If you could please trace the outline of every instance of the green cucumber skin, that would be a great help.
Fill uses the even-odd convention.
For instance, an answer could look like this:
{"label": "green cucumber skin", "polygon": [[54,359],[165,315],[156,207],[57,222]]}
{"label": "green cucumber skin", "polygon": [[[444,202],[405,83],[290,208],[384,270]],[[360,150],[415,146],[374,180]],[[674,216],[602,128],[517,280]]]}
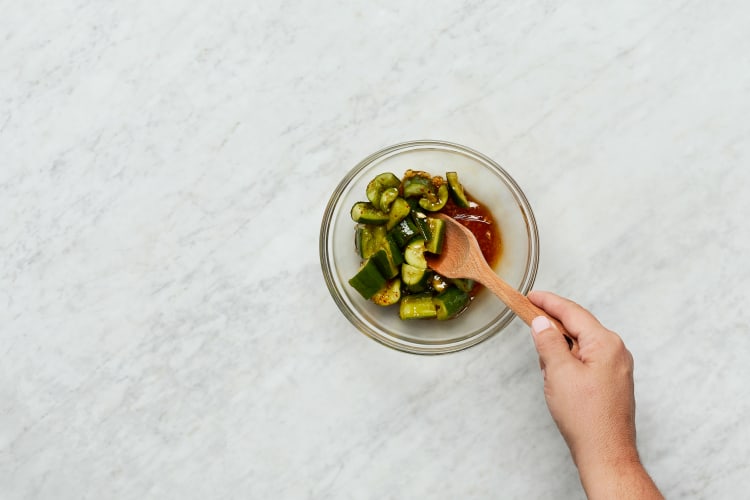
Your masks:
{"label": "green cucumber skin", "polygon": [[407,201],[404,198],[398,197],[392,202],[386,224],[387,229],[390,230],[397,225],[408,216],[411,211],[411,207]]}
{"label": "green cucumber skin", "polygon": [[437,312],[431,294],[420,294],[416,295],[409,295],[402,298],[400,304],[399,313],[401,320],[426,319],[436,318]]}
{"label": "green cucumber skin", "polygon": [[372,257],[381,273],[385,277],[389,279],[396,277],[399,273],[401,264],[404,262],[404,257],[397,245],[391,237],[386,237],[378,249]]}
{"label": "green cucumber skin", "polygon": [[381,198],[384,191],[390,188],[398,188],[402,182],[400,180],[395,174],[388,172],[378,175],[368,183],[366,190],[366,194],[369,201],[376,207],[380,207]]}
{"label": "green cucumber skin", "polygon": [[408,243],[418,235],[418,230],[414,224],[410,219],[404,219],[396,225],[389,233],[400,248],[404,248]]}
{"label": "green cucumber skin", "polygon": [[463,278],[454,278],[449,280],[451,283],[461,290],[465,292],[470,293],[473,289],[475,285],[474,280]]}
{"label": "green cucumber skin", "polygon": [[434,193],[434,187],[431,179],[420,175],[415,175],[404,180],[402,190],[405,198],[416,197],[420,197]]}
{"label": "green cucumber skin", "polygon": [[420,234],[425,241],[429,241],[431,239],[432,235],[430,227],[430,223],[427,216],[422,212],[418,210],[412,210],[411,214],[411,218]]}
{"label": "green cucumber skin", "polygon": [[387,224],[390,217],[388,213],[383,212],[375,207],[374,205],[368,202],[358,202],[353,205],[350,213],[351,217],[355,222],[362,223],[380,225]]}
{"label": "green cucumber skin", "polygon": [[409,198],[405,198],[405,199],[409,205],[412,212],[423,212],[423,211],[419,205],[419,200],[420,198],[411,197]]}
{"label": "green cucumber skin", "polygon": [[365,234],[365,224],[358,224],[355,228],[355,248],[358,255],[362,258],[368,258],[364,256],[368,251],[368,249],[364,248],[368,246],[368,238]]}
{"label": "green cucumber skin", "polygon": [[431,236],[426,242],[426,251],[436,254],[441,254],[442,252],[444,242],[446,227],[445,221],[436,218],[428,217],[428,223],[430,228]]}
{"label": "green cucumber skin", "polygon": [[399,192],[397,188],[388,188],[382,192],[379,201],[379,205],[380,209],[384,212],[389,212],[392,204],[398,197]]}
{"label": "green cucumber skin", "polygon": [[403,254],[394,239],[390,235],[385,237],[382,247],[386,252],[389,256],[394,265],[399,266],[404,262],[404,258]]}
{"label": "green cucumber skin", "polygon": [[349,284],[359,292],[362,297],[368,300],[386,283],[386,279],[382,275],[378,269],[376,264],[371,259],[367,259],[355,276],[349,280]]}
{"label": "green cucumber skin", "polygon": [[396,277],[399,273],[399,267],[393,263],[393,261],[385,250],[381,248],[371,258],[377,267],[378,270],[384,278],[389,279]]}
{"label": "green cucumber skin", "polygon": [[438,320],[447,320],[453,318],[466,308],[469,301],[469,294],[456,287],[450,287],[434,297],[433,300],[436,310],[436,316]]}
{"label": "green cucumber skin", "polygon": [[462,208],[468,208],[470,205],[466,196],[462,185],[459,181],[457,172],[447,172],[446,176],[450,190],[451,196],[456,204],[457,205]]}
{"label": "green cucumber skin", "polygon": [[360,257],[366,259],[372,256],[386,241],[387,235],[386,229],[384,225],[360,224],[355,228],[355,246]]}

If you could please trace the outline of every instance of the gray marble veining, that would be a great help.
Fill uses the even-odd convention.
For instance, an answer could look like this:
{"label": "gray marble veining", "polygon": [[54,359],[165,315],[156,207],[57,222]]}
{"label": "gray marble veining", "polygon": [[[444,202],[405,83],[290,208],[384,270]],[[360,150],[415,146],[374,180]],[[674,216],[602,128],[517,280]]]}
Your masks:
{"label": "gray marble veining", "polygon": [[624,337],[636,360],[639,445],[644,462],[668,498],[742,498],[750,487],[749,313],[745,306],[749,287],[750,139],[750,6],[737,0],[714,2],[368,2],[99,2],[7,3],[0,23],[0,499],[200,498],[435,498],[583,498],[576,471],[544,405],[537,360],[525,326],[518,321],[487,343],[454,355],[426,358],[394,352],[359,334],[337,310],[323,283],[317,251],[319,222],[331,192],[350,167],[376,149],[405,140],[431,138],[460,142],[493,157],[513,175],[529,197],[540,226],[542,253],[536,288],[557,291],[582,303]]}

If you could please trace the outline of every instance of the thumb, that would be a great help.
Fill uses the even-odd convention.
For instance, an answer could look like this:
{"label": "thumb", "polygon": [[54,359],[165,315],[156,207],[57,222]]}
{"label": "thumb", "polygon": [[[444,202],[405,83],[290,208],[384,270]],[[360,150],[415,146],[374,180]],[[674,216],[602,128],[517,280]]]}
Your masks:
{"label": "thumb", "polygon": [[566,361],[572,357],[567,343],[564,337],[551,323],[545,316],[538,316],[532,320],[531,326],[534,342],[541,361],[544,366],[553,366],[562,362]]}

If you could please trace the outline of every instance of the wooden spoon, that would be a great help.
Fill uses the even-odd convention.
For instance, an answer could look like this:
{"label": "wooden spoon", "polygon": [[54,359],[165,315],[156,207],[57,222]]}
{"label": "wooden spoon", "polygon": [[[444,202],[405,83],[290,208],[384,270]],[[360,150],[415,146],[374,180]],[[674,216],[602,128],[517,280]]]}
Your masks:
{"label": "wooden spoon", "polygon": [[570,336],[565,328],[555,319],[536,306],[525,296],[498,276],[486,261],[475,237],[470,230],[449,216],[440,213],[430,215],[446,221],[446,231],[443,249],[440,255],[434,256],[427,254],[429,267],[439,274],[449,278],[467,278],[481,283],[496,295],[518,316],[529,326],[536,316],[545,316],[565,337],[572,352],[577,355],[578,349],[578,342]]}

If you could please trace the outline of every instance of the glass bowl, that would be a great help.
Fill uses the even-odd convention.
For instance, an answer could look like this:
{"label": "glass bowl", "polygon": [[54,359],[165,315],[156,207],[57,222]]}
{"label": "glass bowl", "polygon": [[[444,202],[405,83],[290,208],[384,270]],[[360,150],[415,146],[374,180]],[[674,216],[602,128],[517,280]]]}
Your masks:
{"label": "glass bowl", "polygon": [[361,261],[355,250],[354,237],[355,224],[350,217],[350,210],[354,203],[366,200],[365,189],[370,180],[382,172],[392,172],[400,178],[407,169],[422,170],[444,176],[446,171],[456,171],[461,182],[469,194],[490,210],[499,226],[503,250],[494,268],[497,274],[524,294],[531,290],[536,276],[539,252],[538,231],[532,210],[521,189],[507,172],[487,156],[461,145],[442,141],[423,140],[400,143],[383,149],[365,158],[348,173],[335,189],[326,208],[321,226],[319,246],[321,265],[327,286],[337,306],[353,325],[363,333],[389,347],[414,354],[440,354],[458,351],[476,345],[501,331],[516,316],[501,301],[484,288],[479,292],[466,311],[452,320],[400,320],[397,306],[382,307],[364,299],[348,284],[348,280],[358,271]]}

